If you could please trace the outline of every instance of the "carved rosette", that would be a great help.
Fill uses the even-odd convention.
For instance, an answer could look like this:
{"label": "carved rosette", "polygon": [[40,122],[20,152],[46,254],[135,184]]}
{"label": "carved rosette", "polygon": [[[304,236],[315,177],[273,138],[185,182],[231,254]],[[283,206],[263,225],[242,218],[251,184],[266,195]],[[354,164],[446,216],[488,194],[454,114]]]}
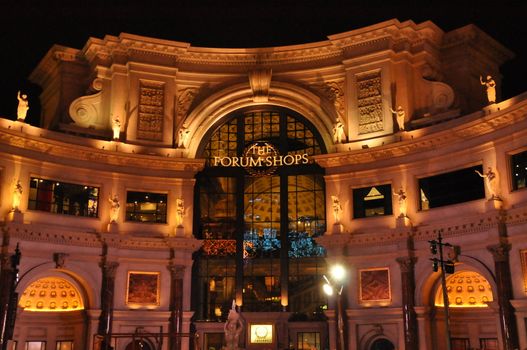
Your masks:
{"label": "carved rosette", "polygon": [[356,75],[357,87],[357,103],[359,112],[358,129],[358,134],[367,134],[382,131],[384,130],[384,122],[382,106],[382,95],[381,74],[379,70],[375,72],[362,73]]}
{"label": "carved rosette", "polygon": [[140,83],[139,110],[137,125],[137,136],[141,139],[153,141],[162,141],[163,137],[164,104],[165,97],[164,86],[163,82],[146,81],[142,80]]}

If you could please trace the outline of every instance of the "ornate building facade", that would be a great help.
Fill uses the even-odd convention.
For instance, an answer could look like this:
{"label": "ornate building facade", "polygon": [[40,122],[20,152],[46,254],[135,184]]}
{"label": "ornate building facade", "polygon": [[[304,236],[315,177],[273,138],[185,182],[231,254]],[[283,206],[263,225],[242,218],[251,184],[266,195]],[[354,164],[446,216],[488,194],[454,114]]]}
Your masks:
{"label": "ornate building facade", "polygon": [[[133,349],[219,349],[234,338],[243,349],[446,349],[449,337],[452,349],[514,349],[527,347],[527,190],[527,94],[501,101],[499,66],[513,54],[472,24],[446,33],[432,23],[391,20],[308,44],[258,49],[199,48],[186,43],[125,34],[89,39],[82,49],[53,46],[29,77],[42,88],[40,128],[23,123],[24,112],[0,120],[0,210],[3,216],[1,282],[2,341],[12,350]],[[326,296],[321,289],[332,265],[338,263],[348,272],[336,296]],[[235,338],[224,325],[233,307],[244,321]],[[447,298],[442,295],[442,270],[449,270],[444,282]]]}

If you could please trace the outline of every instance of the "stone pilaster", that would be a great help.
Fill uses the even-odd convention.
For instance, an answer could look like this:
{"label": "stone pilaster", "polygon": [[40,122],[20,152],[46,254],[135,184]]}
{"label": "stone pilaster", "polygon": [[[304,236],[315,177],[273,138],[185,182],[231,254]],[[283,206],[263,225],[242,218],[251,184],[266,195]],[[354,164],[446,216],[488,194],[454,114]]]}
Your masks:
{"label": "stone pilaster", "polygon": [[114,294],[115,279],[116,271],[119,264],[113,261],[108,261],[105,254],[100,264],[102,274],[101,297],[101,313],[99,317],[98,334],[104,336],[102,350],[109,348],[111,339],[113,316]]}
{"label": "stone pilaster", "polygon": [[169,350],[181,350],[181,338],[178,334],[182,333],[183,319],[183,282],[185,267],[180,265],[175,265],[173,261],[171,261],[168,266],[170,273],[170,301],[169,308],[170,312],[169,325]]}
{"label": "stone pilaster", "polygon": [[396,260],[399,264],[401,271],[402,293],[402,304],[404,332],[405,346],[405,350],[418,350],[419,348],[417,315],[415,311],[415,278],[414,267],[418,258],[406,256],[397,258]]}
{"label": "stone pilaster", "polygon": [[520,348],[519,347],[517,327],[513,308],[510,302],[512,298],[512,282],[509,261],[509,252],[512,245],[502,242],[498,244],[489,246],[487,248],[492,254],[494,258],[498,300],[500,325],[504,350],[512,350]]}
{"label": "stone pilaster", "polygon": [[9,306],[11,291],[12,290],[11,286],[14,281],[13,269],[10,263],[8,247],[9,249],[9,232],[3,229],[3,239],[0,260],[0,286],[3,286],[0,289],[0,344],[2,350],[6,349],[9,338],[8,330]]}

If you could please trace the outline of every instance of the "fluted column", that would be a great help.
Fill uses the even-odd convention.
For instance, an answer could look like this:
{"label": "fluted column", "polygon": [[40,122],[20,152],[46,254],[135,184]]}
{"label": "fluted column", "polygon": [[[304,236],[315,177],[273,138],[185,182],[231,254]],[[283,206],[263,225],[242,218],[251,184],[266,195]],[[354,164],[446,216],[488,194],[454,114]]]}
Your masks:
{"label": "fluted column", "polygon": [[170,302],[169,306],[170,310],[169,327],[169,331],[170,335],[169,340],[169,350],[181,350],[181,338],[178,334],[182,332],[183,316],[183,282],[185,267],[180,265],[175,265],[172,260],[168,266],[170,273],[171,282],[170,285]]}
{"label": "fluted column", "polygon": [[101,297],[101,313],[99,317],[98,334],[104,336],[102,347],[103,350],[109,348],[111,339],[113,316],[114,294],[115,277],[117,268],[119,264],[113,261],[108,261],[106,255],[103,255],[103,258],[100,264],[102,274]]}
{"label": "fluted column", "polygon": [[486,247],[492,254],[494,259],[497,289],[498,304],[499,308],[500,324],[504,349],[507,350],[514,350],[519,348],[517,327],[513,308],[510,302],[512,298],[512,284],[510,267],[509,262],[509,252],[511,248],[510,244],[502,242],[498,244]]}
{"label": "fluted column", "polygon": [[402,293],[402,304],[404,332],[405,346],[405,350],[419,350],[418,333],[418,328],[417,315],[415,311],[415,278],[414,267],[418,258],[406,256],[397,258],[396,260],[399,264],[401,271]]}

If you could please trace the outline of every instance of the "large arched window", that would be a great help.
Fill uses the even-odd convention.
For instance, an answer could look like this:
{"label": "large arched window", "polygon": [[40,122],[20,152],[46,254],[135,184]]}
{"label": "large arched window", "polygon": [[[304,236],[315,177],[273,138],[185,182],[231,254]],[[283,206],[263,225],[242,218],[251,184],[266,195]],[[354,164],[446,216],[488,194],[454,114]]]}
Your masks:
{"label": "large arched window", "polygon": [[195,205],[195,235],[204,240],[203,249],[197,254],[194,268],[193,303],[198,319],[225,319],[234,299],[246,311],[278,311],[286,309],[290,311],[312,313],[326,302],[319,289],[321,275],[324,271],[324,249],[316,244],[313,238],[324,233],[326,224],[323,170],[311,160],[311,156],[326,153],[320,136],[307,120],[289,110],[272,108],[256,110],[244,110],[231,114],[223,124],[213,128],[201,144],[199,154],[208,161],[206,167],[197,177]]}

